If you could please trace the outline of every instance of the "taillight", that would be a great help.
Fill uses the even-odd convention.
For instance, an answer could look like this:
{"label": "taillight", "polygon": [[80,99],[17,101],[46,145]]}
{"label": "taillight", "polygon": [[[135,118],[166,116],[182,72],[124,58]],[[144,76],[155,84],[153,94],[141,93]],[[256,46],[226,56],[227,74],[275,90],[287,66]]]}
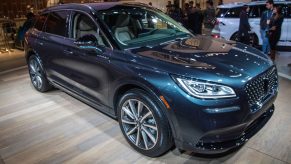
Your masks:
{"label": "taillight", "polygon": [[218,34],[212,34],[212,37],[215,38],[220,38],[220,35]]}
{"label": "taillight", "polygon": [[220,23],[218,19],[216,19],[216,21],[215,25],[219,25],[219,23]]}

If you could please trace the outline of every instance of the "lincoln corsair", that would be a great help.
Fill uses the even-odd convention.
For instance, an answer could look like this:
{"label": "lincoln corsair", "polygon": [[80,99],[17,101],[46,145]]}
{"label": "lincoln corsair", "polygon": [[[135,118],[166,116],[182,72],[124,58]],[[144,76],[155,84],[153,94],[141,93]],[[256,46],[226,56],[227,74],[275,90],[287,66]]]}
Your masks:
{"label": "lincoln corsair", "polygon": [[35,89],[41,92],[47,91],[54,87],[60,89],[119,121],[120,128],[128,143],[137,151],[147,156],[153,157],[162,155],[175,145],[179,149],[206,154],[222,153],[242,145],[252,136],[261,129],[272,116],[278,87],[278,79],[276,67],[270,59],[261,52],[253,48],[237,42],[213,38],[201,35],[193,35],[189,31],[159,10],[143,4],[135,3],[114,3],[65,4],[45,9],[39,14],[34,26],[26,33],[25,42],[25,49],[30,78]]}

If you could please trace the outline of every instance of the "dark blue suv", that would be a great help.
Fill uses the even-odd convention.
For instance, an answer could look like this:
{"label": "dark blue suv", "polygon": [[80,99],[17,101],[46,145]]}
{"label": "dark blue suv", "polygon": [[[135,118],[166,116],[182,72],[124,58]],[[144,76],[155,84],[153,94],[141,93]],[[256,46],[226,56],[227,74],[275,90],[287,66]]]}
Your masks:
{"label": "dark blue suv", "polygon": [[38,91],[44,92],[54,87],[58,88],[118,120],[124,137],[133,148],[142,154],[153,157],[161,155],[166,152],[174,145],[180,149],[209,154],[225,152],[244,143],[262,127],[272,115],[278,88],[278,78],[276,68],[271,60],[258,50],[240,43],[203,36],[194,36],[189,31],[159,10],[146,5],[134,3],[92,3],[88,4],[67,4],[45,9],[40,14],[33,28],[26,33],[26,42],[25,47],[30,77],[33,85]]}

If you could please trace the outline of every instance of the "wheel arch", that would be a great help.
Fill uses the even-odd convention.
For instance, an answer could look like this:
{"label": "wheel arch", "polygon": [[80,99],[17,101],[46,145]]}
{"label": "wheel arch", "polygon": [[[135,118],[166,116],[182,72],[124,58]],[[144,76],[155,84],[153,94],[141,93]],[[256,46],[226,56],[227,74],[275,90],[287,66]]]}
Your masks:
{"label": "wheel arch", "polygon": [[114,94],[111,99],[112,99],[112,103],[115,115],[117,116],[117,106],[119,101],[123,94],[132,89],[140,89],[146,92],[149,96],[153,96],[154,98],[154,102],[157,103],[157,104],[162,111],[166,117],[169,123],[170,129],[171,127],[170,133],[171,133],[173,138],[172,139],[177,137],[177,132],[174,124],[172,119],[175,119],[169,114],[171,111],[172,110],[168,110],[166,106],[162,101],[159,96],[163,95],[153,86],[147,82],[139,82],[135,80],[131,80],[123,83],[118,86],[113,93],[115,93]]}

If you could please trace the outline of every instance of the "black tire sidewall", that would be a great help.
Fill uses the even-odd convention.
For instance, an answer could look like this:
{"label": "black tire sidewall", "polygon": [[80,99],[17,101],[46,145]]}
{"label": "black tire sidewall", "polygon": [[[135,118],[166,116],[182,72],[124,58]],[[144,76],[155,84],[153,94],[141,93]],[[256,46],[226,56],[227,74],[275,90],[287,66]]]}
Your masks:
{"label": "black tire sidewall", "polygon": [[[129,144],[137,151],[144,155],[152,157],[156,157],[161,155],[168,151],[172,145],[171,135],[170,131],[170,127],[167,119],[164,113],[160,110],[158,105],[153,101],[147,93],[142,90],[138,89],[134,89],[127,92],[122,96],[118,104],[117,109],[117,113],[120,127],[123,134]],[[121,121],[121,110],[123,103],[129,99],[136,99],[142,101],[145,105],[149,107],[156,121],[157,126],[158,130],[158,137],[156,145],[153,148],[149,150],[140,149],[128,139],[123,129],[123,127]]]}
{"label": "black tire sidewall", "polygon": [[42,81],[42,85],[41,88],[36,87],[33,83],[32,80],[32,78],[30,72],[29,73],[32,84],[36,90],[41,91],[39,92],[44,92],[50,89],[51,87],[48,81],[44,72],[43,66],[42,65],[40,61],[37,56],[33,55],[29,57],[28,66],[29,72],[30,70],[30,64],[32,60],[35,60],[39,66],[41,71],[41,77],[40,77]]}

